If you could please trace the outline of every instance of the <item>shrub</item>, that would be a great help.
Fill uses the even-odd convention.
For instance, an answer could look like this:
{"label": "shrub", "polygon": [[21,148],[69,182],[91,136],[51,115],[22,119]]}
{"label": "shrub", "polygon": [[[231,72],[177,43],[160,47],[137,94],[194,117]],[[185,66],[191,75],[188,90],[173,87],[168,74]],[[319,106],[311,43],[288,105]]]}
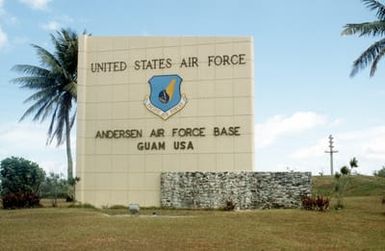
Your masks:
{"label": "shrub", "polygon": [[225,206],[223,208],[224,211],[234,211],[236,206],[236,203],[231,200],[226,200],[225,202]]}
{"label": "shrub", "polygon": [[336,172],[335,175],[335,187],[334,187],[337,200],[337,204],[335,205],[335,209],[343,209],[344,207],[343,199],[345,190],[347,186],[350,182],[350,177],[353,169],[358,167],[358,161],[355,157],[351,159],[349,163],[349,167],[345,166],[341,167],[340,172],[340,173]]}
{"label": "shrub", "polygon": [[52,206],[55,207],[57,206],[57,201],[58,197],[63,199],[68,197],[69,195],[70,189],[70,185],[69,185],[67,180],[64,179],[62,174],[56,174],[52,172],[49,175],[45,177],[44,181],[41,186],[41,197],[51,199]]}
{"label": "shrub", "polygon": [[77,177],[68,179],[68,180],[64,179],[63,174],[56,174],[51,172],[45,179],[41,187],[41,195],[43,198],[47,198],[51,199],[53,207],[57,205],[57,199],[62,198],[66,199],[66,202],[75,202],[75,186],[77,182],[81,179]]}
{"label": "shrub", "polygon": [[76,177],[68,179],[67,184],[68,182],[68,194],[66,198],[67,203],[68,202],[72,202],[76,201],[75,194],[76,196],[76,185],[80,180],[80,178],[79,177]]}
{"label": "shrub", "polygon": [[11,193],[2,197],[3,208],[8,209],[24,208],[33,207],[39,206],[40,202],[40,200],[39,196],[33,193]]}
{"label": "shrub", "polygon": [[330,202],[329,198],[324,198],[323,196],[309,197],[311,196],[306,196],[302,198],[302,205],[303,209],[307,210],[318,211],[325,211],[329,209],[329,206]]}
{"label": "shrub", "polygon": [[347,166],[343,166],[340,170],[341,174],[344,175],[349,175],[350,174],[350,170]]}
{"label": "shrub", "polygon": [[41,184],[44,179],[45,173],[37,164],[23,158],[11,157],[12,158],[7,158],[1,161],[0,167],[1,194],[3,207],[4,209],[11,208],[18,208],[38,206],[40,201],[39,193]]}
{"label": "shrub", "polygon": [[380,177],[384,177],[385,179],[385,166],[383,166],[382,169],[379,170],[374,172],[374,175]]}

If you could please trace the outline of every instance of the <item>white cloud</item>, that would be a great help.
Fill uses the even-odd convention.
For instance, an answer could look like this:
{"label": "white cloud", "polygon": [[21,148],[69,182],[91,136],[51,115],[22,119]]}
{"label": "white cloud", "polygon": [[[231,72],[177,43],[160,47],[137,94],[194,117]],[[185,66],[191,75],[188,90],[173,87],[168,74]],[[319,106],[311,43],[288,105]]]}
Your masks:
{"label": "white cloud", "polygon": [[56,31],[63,27],[70,26],[74,23],[74,19],[71,17],[67,15],[62,15],[54,17],[54,20],[52,20],[44,24],[40,25],[41,28],[45,30],[52,31]]}
{"label": "white cloud", "polygon": [[299,133],[319,126],[324,125],[328,122],[326,116],[313,112],[297,112],[290,116],[286,116],[278,115],[273,117],[269,119],[265,122],[260,124],[256,124],[255,129],[256,144],[256,148],[263,148],[271,145],[280,137]]}
{"label": "white cloud", "polygon": [[[358,130],[349,131],[341,133],[336,133],[334,136],[334,142],[335,150],[338,150],[334,157],[334,171],[337,171],[342,165],[346,165],[351,158],[356,157],[359,161],[359,165],[358,172],[364,174],[372,174],[374,170],[378,170],[385,162],[385,126],[375,126],[373,127],[365,128]],[[328,166],[329,156],[323,151],[328,150],[328,139],[325,134],[325,137],[320,139],[312,145],[309,145],[296,150],[288,154],[289,158],[305,168],[306,166],[311,169],[321,171],[321,169],[328,170]],[[320,168],[313,168],[318,166]]]}
{"label": "white cloud", "polygon": [[56,31],[56,30],[60,29],[61,25],[61,24],[56,21],[51,21],[47,23],[40,26],[45,30],[52,31]]}
{"label": "white cloud", "polygon": [[[44,144],[44,140],[47,136],[46,132],[40,124],[21,123],[19,124],[14,124],[3,127],[0,132],[1,137],[1,141],[6,145],[9,143],[18,142],[22,142],[21,147],[29,148],[34,146],[38,146]],[[37,144],[35,143],[40,142]]]}
{"label": "white cloud", "polygon": [[350,159],[354,157],[358,158],[359,164],[358,173],[369,175],[373,174],[374,170],[379,170],[385,163],[385,125],[373,126],[350,130],[345,129],[346,125],[352,126],[343,119],[330,120],[325,115],[314,112],[297,112],[293,114],[284,116],[280,115],[272,117],[261,123],[255,125],[256,161],[256,170],[263,171],[287,171],[287,169],[301,171],[311,171],[314,175],[322,172],[326,174],[330,174],[330,161],[329,154],[325,153],[329,146],[328,137],[331,131],[333,133],[335,150],[339,150],[334,156],[334,171],[338,171],[341,166],[348,164]]}
{"label": "white cloud", "polygon": [[62,174],[66,176],[66,172],[67,168],[66,164],[57,160],[43,160],[39,162],[39,166],[45,170],[46,174],[48,174],[52,172],[58,174]]}
{"label": "white cloud", "polygon": [[297,150],[290,154],[289,153],[289,157],[295,159],[299,160],[312,158],[321,157],[326,154],[324,153],[327,149],[328,151],[328,140],[326,137],[325,139],[321,139],[315,144],[311,146],[305,147]]}
{"label": "white cloud", "polygon": [[20,2],[25,4],[29,7],[33,9],[40,10],[44,10],[48,8],[48,3],[52,1],[50,0],[20,0]]}
{"label": "white cloud", "polygon": [[364,145],[363,149],[365,154],[366,154],[367,158],[372,159],[384,160],[385,162],[385,134],[381,135],[380,134],[379,138],[371,139],[371,141],[365,145]]}
{"label": "white cloud", "polygon": [[8,43],[8,39],[7,34],[3,31],[1,27],[0,28],[0,50],[6,47],[7,43]]}
{"label": "white cloud", "polygon": [[[12,156],[17,156],[25,158],[38,163],[47,173],[52,172],[66,174],[66,153],[64,145],[57,148],[54,141],[51,145],[46,146],[48,123],[39,124],[28,122],[23,122],[21,123],[14,123],[0,126],[0,160]],[[73,153],[75,153],[75,143],[73,139],[72,146]],[[75,160],[75,155],[72,156]]]}
{"label": "white cloud", "polygon": [[364,158],[374,160],[380,160],[385,161],[385,126],[378,126],[376,127],[372,127],[360,130],[343,133],[339,136],[345,144],[350,144],[356,148]]}

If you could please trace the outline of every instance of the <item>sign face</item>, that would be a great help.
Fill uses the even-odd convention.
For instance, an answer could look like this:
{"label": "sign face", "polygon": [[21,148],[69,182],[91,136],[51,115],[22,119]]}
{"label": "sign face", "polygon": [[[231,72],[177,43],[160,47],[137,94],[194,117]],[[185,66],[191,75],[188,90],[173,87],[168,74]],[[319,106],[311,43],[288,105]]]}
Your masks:
{"label": "sign face", "polygon": [[131,203],[137,203],[142,206],[160,206],[160,172],[199,171],[254,171],[253,124],[253,46],[251,37],[110,37],[82,36],[79,40],[78,79],[77,149],[76,176],[81,177],[76,189],[78,201],[98,206],[127,205]]}
{"label": "sign face", "polygon": [[173,75],[157,75],[152,77],[148,82],[150,86],[150,96],[145,99],[144,103],[147,109],[157,115],[166,120],[171,116],[182,109],[186,105],[187,101],[185,95],[182,96],[180,89],[182,81],[181,77],[175,74]]}

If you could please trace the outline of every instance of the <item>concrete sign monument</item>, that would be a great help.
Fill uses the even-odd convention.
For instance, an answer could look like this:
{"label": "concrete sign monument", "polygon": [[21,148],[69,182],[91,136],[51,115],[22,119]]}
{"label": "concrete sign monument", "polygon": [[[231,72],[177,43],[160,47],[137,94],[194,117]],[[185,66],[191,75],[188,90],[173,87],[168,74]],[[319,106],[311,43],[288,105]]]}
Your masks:
{"label": "concrete sign monument", "polygon": [[248,37],[112,37],[82,36],[79,41],[78,82],[77,151],[77,166],[76,175],[81,179],[77,186],[77,199],[84,203],[90,203],[96,206],[126,205],[136,202],[142,206],[160,206],[160,173],[165,172],[224,172],[253,171],[254,162],[253,135],[253,63],[252,38]]}

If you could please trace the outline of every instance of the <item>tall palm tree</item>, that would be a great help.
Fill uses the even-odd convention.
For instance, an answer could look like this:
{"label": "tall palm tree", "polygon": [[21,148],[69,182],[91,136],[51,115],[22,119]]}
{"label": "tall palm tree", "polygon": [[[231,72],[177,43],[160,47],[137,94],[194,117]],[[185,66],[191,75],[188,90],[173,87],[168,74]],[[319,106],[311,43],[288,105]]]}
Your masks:
{"label": "tall palm tree", "polygon": [[385,37],[384,39],[385,31],[385,5],[379,1],[375,0],[362,0],[365,6],[371,10],[376,11],[377,20],[370,22],[359,23],[353,24],[346,24],[342,32],[342,35],[349,35],[368,36],[378,37],[382,38],[371,45],[354,61],[352,70],[350,75],[353,77],[355,75],[361,70],[365,68],[371,64],[370,71],[371,78],[376,72],[378,63],[382,58],[385,54]]}
{"label": "tall palm tree", "polygon": [[71,151],[71,143],[70,132],[75,120],[76,109],[77,66],[78,44],[78,37],[76,33],[69,29],[62,29],[54,34],[50,34],[54,49],[53,54],[38,45],[32,44],[32,47],[36,50],[38,58],[40,59],[40,66],[29,65],[25,64],[16,65],[11,69],[21,74],[21,76],[12,80],[13,83],[17,84],[22,88],[32,89],[34,93],[25,100],[25,103],[33,103],[22,116],[20,121],[31,115],[33,116],[33,121],[39,121],[41,122],[50,117],[50,122],[48,130],[48,135],[47,144],[50,144],[56,137],[57,145],[60,145],[65,142],[66,143],[67,165],[67,176],[68,180],[73,179],[73,163]]}

